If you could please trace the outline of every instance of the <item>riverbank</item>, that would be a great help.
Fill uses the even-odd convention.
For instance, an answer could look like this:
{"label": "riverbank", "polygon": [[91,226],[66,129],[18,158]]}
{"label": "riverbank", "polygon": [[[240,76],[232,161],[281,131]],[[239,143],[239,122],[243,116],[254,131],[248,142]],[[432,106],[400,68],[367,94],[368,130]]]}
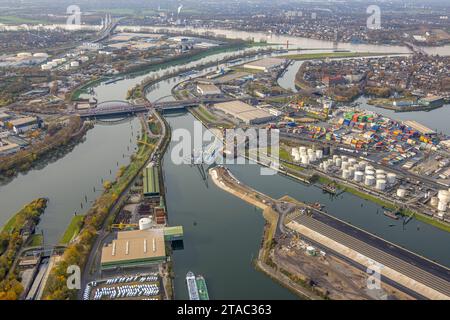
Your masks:
{"label": "riverbank", "polygon": [[328,52],[326,53],[316,53],[300,54],[296,54],[281,56],[282,58],[299,61],[311,60],[315,60],[328,58],[332,59],[333,58],[345,58],[368,57],[383,56],[390,55],[388,56],[400,55],[404,55],[400,53],[386,53],[364,52]]}
{"label": "riverbank", "polygon": [[17,258],[23,247],[27,244],[34,232],[36,226],[47,205],[47,199],[43,198],[39,198],[31,202],[14,215],[3,227],[0,233],[0,300],[18,300],[24,289],[19,281],[17,272],[14,267]]}
{"label": "riverbank", "polygon": [[29,147],[14,154],[0,158],[0,175],[3,175],[7,177],[12,177],[21,172],[26,172],[43,157],[51,155],[55,151],[59,150],[65,146],[72,145],[78,143],[92,126],[90,123],[81,121],[80,117],[74,116],[69,118],[69,120],[67,124],[51,136],[47,135],[41,142],[38,142]]}
{"label": "riverbank", "polygon": [[258,257],[254,259],[254,265],[257,270],[262,272],[303,299],[311,299],[316,300],[321,298],[315,293],[314,294],[312,287],[308,287],[307,285],[301,286],[297,283],[293,282],[286,274],[280,273],[270,260],[269,253],[271,249],[273,249],[276,230],[280,217],[278,213],[273,210],[267,197],[246,186],[241,186],[242,188],[250,190],[247,192],[241,192],[230,187],[222,179],[219,170],[227,170],[220,168],[212,168],[210,171],[210,175],[212,180],[216,186],[225,191],[262,210],[262,214],[266,222],[264,228],[260,249],[258,253]]}
{"label": "riverbank", "polygon": [[69,245],[62,256],[61,259],[50,272],[43,294],[43,299],[48,300],[58,300],[75,299],[77,295],[74,290],[69,290],[66,285],[67,275],[66,270],[69,265],[75,264],[79,266],[83,269],[86,263],[93,244],[97,237],[100,237],[99,232],[105,228],[108,223],[112,223],[112,219],[123,201],[122,196],[126,192],[142,169],[146,165],[148,160],[152,154],[155,147],[148,136],[148,132],[146,128],[142,127],[140,141],[145,142],[139,144],[138,149],[131,158],[130,164],[120,171],[115,181],[103,184],[105,189],[103,193],[95,202],[84,218],[84,223],[79,233]]}

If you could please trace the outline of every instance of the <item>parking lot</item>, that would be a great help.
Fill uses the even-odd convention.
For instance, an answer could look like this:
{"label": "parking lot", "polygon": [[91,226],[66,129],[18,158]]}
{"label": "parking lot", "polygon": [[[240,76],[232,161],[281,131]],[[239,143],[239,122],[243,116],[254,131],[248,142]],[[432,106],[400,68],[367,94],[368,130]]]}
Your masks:
{"label": "parking lot", "polygon": [[154,273],[147,274],[120,276],[99,280],[88,283],[83,293],[83,300],[114,300],[118,299],[131,300],[159,300],[161,297],[161,280],[158,274]]}

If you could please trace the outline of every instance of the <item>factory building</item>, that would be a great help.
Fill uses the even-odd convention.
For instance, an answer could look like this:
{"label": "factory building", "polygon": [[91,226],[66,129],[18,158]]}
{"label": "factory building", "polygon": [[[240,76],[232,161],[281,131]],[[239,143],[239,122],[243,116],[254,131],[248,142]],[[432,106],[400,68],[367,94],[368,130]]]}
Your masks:
{"label": "factory building", "polygon": [[280,66],[285,62],[285,59],[273,58],[267,58],[263,59],[248,63],[243,66],[244,68],[267,72],[271,71],[271,70]]}
{"label": "factory building", "polygon": [[20,146],[18,144],[12,143],[5,144],[0,141],[0,156],[2,156],[14,153],[20,150]]}
{"label": "factory building", "polygon": [[15,119],[8,122],[12,127],[14,132],[17,134],[23,133],[37,128],[39,127],[39,119],[36,117],[25,117],[23,118]]}
{"label": "factory building", "polygon": [[418,100],[418,103],[421,105],[428,107],[439,107],[443,105],[444,104],[444,100],[442,97],[436,96],[428,96]]}
{"label": "factory building", "polygon": [[144,197],[159,197],[160,193],[159,176],[158,167],[154,166],[155,165],[149,164],[143,171],[143,191]]}
{"label": "factory building", "polygon": [[198,84],[197,87],[197,92],[203,96],[214,95],[218,95],[222,93],[220,89],[216,86],[213,84]]}
{"label": "factory building", "polygon": [[104,270],[109,269],[143,266],[157,263],[164,262],[166,258],[166,252],[164,236],[164,231],[161,229],[146,229],[144,230],[122,231],[116,233],[116,239],[102,248],[101,261],[101,269]]}
{"label": "factory building", "polygon": [[270,121],[276,118],[275,116],[268,112],[264,110],[253,107],[241,101],[235,100],[237,101],[233,101],[216,104],[214,106],[215,108],[240,120],[247,124],[258,124]]}

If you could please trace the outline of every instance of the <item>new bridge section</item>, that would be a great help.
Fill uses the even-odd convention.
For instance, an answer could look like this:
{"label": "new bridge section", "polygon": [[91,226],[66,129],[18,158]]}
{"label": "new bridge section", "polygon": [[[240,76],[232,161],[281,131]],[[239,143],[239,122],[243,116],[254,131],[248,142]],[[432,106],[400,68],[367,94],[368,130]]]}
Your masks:
{"label": "new bridge section", "polygon": [[383,265],[381,269],[381,275],[430,299],[450,299],[450,269],[442,266],[363,231],[334,218],[320,213],[315,213],[311,216],[300,214],[290,219],[286,225],[310,239],[353,261],[366,267],[370,266],[370,260],[375,261]]}

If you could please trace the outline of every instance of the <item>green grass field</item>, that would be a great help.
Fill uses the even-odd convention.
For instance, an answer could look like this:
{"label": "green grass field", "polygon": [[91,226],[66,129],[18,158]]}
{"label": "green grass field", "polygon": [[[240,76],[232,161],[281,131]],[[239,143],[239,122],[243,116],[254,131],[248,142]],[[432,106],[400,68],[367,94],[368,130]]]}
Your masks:
{"label": "green grass field", "polygon": [[15,16],[7,15],[9,16],[0,16],[0,23],[9,24],[34,24],[45,23],[48,21],[32,19],[19,17]]}
{"label": "green grass field", "polygon": [[73,217],[71,222],[67,228],[65,232],[60,241],[60,244],[68,244],[79,232],[81,228],[83,223],[84,215],[78,215]]}

